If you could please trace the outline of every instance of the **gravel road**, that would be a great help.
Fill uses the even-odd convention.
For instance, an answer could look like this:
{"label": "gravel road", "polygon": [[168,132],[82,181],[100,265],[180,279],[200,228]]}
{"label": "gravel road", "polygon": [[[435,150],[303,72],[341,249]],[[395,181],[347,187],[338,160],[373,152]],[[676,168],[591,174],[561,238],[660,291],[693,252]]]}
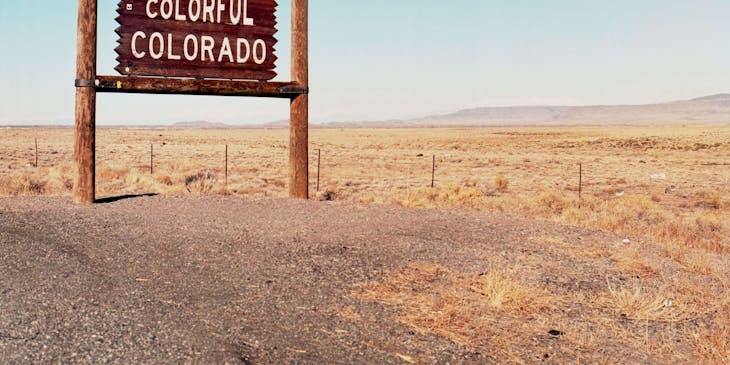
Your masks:
{"label": "gravel road", "polygon": [[[464,272],[482,272],[498,261],[488,259],[500,255],[508,262],[509,252],[532,236],[556,232],[577,242],[583,239],[608,240],[608,235],[564,226],[485,213],[364,206],[288,200],[243,200],[235,197],[209,196],[201,197],[140,197],[91,206],[77,206],[67,198],[29,197],[0,199],[0,357],[3,363],[197,363],[400,364],[405,362],[395,354],[408,354],[432,363],[484,363],[492,360],[439,337],[417,333],[392,320],[392,309],[378,303],[361,303],[350,295],[356,284],[380,278],[386,273],[414,262],[430,262]],[[337,313],[347,306],[357,306],[364,320],[355,322]]]}

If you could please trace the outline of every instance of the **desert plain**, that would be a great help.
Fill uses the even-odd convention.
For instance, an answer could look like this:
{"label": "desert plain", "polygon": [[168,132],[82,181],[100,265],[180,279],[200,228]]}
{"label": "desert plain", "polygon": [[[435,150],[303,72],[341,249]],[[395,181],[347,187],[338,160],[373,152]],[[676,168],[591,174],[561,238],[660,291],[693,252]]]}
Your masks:
{"label": "desert plain", "polygon": [[[635,361],[671,363],[730,363],[730,126],[676,126],[429,128],[314,128],[310,130],[310,194],[312,198],[338,207],[397,206],[401,209],[426,209],[430,217],[441,210],[447,214],[482,212],[534,222],[549,222],[609,234],[602,242],[578,247],[572,238],[555,233],[525,237],[502,267],[492,262],[493,271],[475,273],[459,267],[416,261],[353,287],[349,298],[355,302],[373,302],[392,307],[392,320],[419,333],[450,341],[471,350],[490,352],[493,361],[537,362],[519,350],[530,335],[521,332],[529,322],[540,328],[550,321],[564,325],[548,335],[567,338],[558,354],[575,363],[618,362],[616,350],[599,355],[608,345],[629,349]],[[97,194],[99,198],[154,194],[163,197],[220,195],[261,202],[288,197],[288,129],[211,129],[102,127],[97,130]],[[69,128],[0,128],[0,196],[69,196],[73,185],[73,130]],[[564,270],[568,277],[582,277],[581,268],[610,264],[612,272],[627,279],[598,278],[600,284],[565,293],[552,292],[526,278],[539,277],[542,270]],[[368,327],[356,304],[336,310],[341,317]],[[411,354],[396,353],[392,361],[404,363],[429,362]],[[570,328],[573,315],[560,309],[566,307],[587,319]],[[484,332],[502,340],[484,342]],[[522,243],[541,254],[527,255]],[[561,364],[560,358],[543,359]]]}

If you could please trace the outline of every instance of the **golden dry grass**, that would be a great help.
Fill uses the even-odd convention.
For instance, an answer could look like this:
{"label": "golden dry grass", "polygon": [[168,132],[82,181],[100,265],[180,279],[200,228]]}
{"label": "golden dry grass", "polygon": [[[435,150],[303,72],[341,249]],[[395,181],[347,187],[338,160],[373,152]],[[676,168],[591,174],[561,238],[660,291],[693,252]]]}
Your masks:
{"label": "golden dry grass", "polygon": [[502,271],[494,272],[484,275],[462,275],[436,265],[419,263],[392,274],[385,283],[369,283],[361,285],[354,295],[363,300],[377,301],[401,307],[400,321],[424,333],[432,333],[443,336],[461,344],[473,346],[483,346],[486,333],[497,334],[489,329],[498,316],[505,318],[517,318],[551,308],[551,296],[537,288],[531,288],[512,279],[513,275]]}
{"label": "golden dry grass", "polygon": [[[492,271],[480,277],[427,264],[408,267],[377,283],[363,284],[357,295],[364,300],[374,300],[400,307],[399,320],[424,332],[440,335],[466,345],[480,347],[485,337],[474,339],[474,332],[500,338],[499,358],[522,362],[520,328],[529,325],[566,327],[567,347],[561,350],[580,362],[582,354],[595,353],[586,363],[611,362],[610,352],[598,352],[594,349],[618,344],[669,362],[730,363],[730,193],[730,127],[558,127],[554,128],[411,129],[311,129],[311,150],[322,149],[321,192],[315,192],[316,158],[310,159],[311,196],[326,200],[375,204],[395,204],[416,208],[438,208],[494,211],[613,232],[632,242],[619,248],[593,247],[578,250],[562,237],[534,237],[531,243],[573,259],[594,262],[607,260],[623,273],[640,278],[633,282],[611,283],[603,291],[565,295],[542,292],[540,286],[520,279],[529,271]],[[235,130],[101,129],[97,133],[97,196],[152,193],[167,194],[230,194],[252,198],[281,198],[287,196],[288,130]],[[69,195],[72,187],[72,129],[2,128],[0,132],[0,195]],[[560,316],[553,306],[563,303],[579,303],[580,320]],[[228,185],[224,183],[224,145],[230,145]],[[578,162],[583,164],[583,192],[578,205]],[[431,188],[431,155],[436,155],[436,188]],[[155,148],[155,173],[149,174],[150,143]],[[39,167],[34,167],[34,138],[38,138],[40,152]],[[355,309],[347,309],[349,319],[360,320]],[[666,265],[677,268],[669,276]]]}
{"label": "golden dry grass", "polygon": [[712,363],[726,363],[729,359],[727,305],[728,293],[708,298],[702,288],[693,287],[696,283],[678,276],[668,285],[655,280],[596,286],[593,292],[570,290],[563,294],[549,292],[531,282],[528,267],[474,274],[461,273],[441,266],[425,263],[415,263],[385,276],[382,280],[358,285],[352,293],[355,298],[368,302],[377,302],[397,308],[396,320],[420,333],[437,335],[485,353],[501,362],[518,363],[532,363],[536,353],[563,363],[615,363],[620,357],[631,363],[694,363],[701,361]]}

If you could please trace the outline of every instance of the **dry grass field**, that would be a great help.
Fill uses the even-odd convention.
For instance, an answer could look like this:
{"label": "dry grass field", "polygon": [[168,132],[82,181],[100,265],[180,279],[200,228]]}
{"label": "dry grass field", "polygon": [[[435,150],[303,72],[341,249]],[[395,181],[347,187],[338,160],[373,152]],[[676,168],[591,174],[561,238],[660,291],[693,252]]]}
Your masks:
{"label": "dry grass field", "polygon": [[[730,127],[584,127],[443,129],[311,129],[311,195],[323,200],[376,204],[395,204],[416,208],[487,210],[612,232],[627,240],[612,246],[577,250],[562,237],[534,237],[531,242],[581,261],[610,262],[633,279],[630,283],[608,283],[608,290],[565,296],[524,285],[519,278],[534,274],[534,267],[509,268],[481,275],[462,273],[427,263],[416,264],[377,281],[354,289],[353,295],[364,300],[373,300],[399,307],[400,321],[421,331],[440,335],[467,346],[482,347],[484,330],[510,332],[511,324],[486,322],[484,312],[495,311],[509,318],[529,318],[540,323],[555,316],[555,306],[562,302],[579,303],[590,320],[583,331],[615,337],[615,344],[634,347],[667,362],[730,363]],[[102,128],[97,131],[97,196],[138,194],[224,194],[255,198],[274,198],[287,196],[288,130],[234,130],[113,129]],[[72,129],[7,128],[0,131],[0,195],[69,195],[72,184]],[[590,336],[570,338],[574,346],[587,354],[607,341]],[[516,339],[504,336],[505,357],[519,362],[520,358],[511,356]],[[224,145],[229,145],[229,184],[224,184]],[[317,150],[321,150],[321,192],[316,192]],[[436,156],[435,188],[431,188],[432,156]],[[583,170],[583,189],[579,202],[579,162]],[[154,149],[154,173],[150,174],[150,143]],[[34,167],[36,137],[39,145],[39,167]]]}

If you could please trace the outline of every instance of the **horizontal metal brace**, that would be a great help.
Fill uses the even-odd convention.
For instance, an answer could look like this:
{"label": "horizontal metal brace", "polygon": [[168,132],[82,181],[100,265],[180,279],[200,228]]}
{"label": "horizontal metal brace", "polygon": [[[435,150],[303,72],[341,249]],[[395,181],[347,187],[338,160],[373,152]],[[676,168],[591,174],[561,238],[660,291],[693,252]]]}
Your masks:
{"label": "horizontal metal brace", "polygon": [[97,86],[95,80],[81,79],[76,79],[75,82],[75,87],[80,88],[92,88]]}
{"label": "horizontal metal brace", "polygon": [[294,98],[299,95],[309,93],[309,88],[293,82],[268,82],[207,79],[194,79],[147,77],[103,76],[99,75],[93,84],[98,92],[125,93],[174,94],[199,95],[244,96],[283,98]]}
{"label": "horizontal metal brace", "polygon": [[284,86],[286,87],[281,87],[279,88],[279,92],[283,94],[294,94],[298,95],[303,94],[309,94],[309,89],[308,87],[296,86]]}

